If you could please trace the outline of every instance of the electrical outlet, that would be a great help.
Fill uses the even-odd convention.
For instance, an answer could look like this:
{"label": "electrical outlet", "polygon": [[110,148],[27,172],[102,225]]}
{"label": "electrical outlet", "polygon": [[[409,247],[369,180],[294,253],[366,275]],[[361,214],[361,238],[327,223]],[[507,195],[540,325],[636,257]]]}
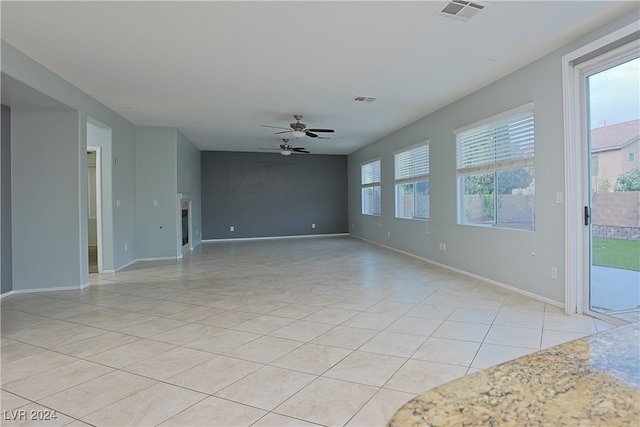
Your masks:
{"label": "electrical outlet", "polygon": [[314,230],[316,228],[316,224],[314,223],[313,222],[311,226]]}
{"label": "electrical outlet", "polygon": [[557,279],[558,277],[558,268],[556,266],[552,266],[551,269],[551,278],[553,279]]}
{"label": "electrical outlet", "polygon": [[124,245],[124,251],[127,252],[128,250],[128,245],[126,242]]}
{"label": "electrical outlet", "polygon": [[230,226],[229,230],[231,231],[229,232],[233,232],[235,230],[234,226]]}
{"label": "electrical outlet", "polygon": [[392,236],[391,235],[390,231],[388,231],[388,237]]}

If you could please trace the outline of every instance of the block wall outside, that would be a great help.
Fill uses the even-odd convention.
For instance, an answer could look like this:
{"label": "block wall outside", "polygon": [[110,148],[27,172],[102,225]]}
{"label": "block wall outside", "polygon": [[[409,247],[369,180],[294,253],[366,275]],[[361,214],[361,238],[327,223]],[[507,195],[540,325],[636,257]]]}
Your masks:
{"label": "block wall outside", "polygon": [[592,211],[592,232],[595,237],[600,237],[630,240],[640,240],[640,192],[618,192],[596,193],[593,196]]}

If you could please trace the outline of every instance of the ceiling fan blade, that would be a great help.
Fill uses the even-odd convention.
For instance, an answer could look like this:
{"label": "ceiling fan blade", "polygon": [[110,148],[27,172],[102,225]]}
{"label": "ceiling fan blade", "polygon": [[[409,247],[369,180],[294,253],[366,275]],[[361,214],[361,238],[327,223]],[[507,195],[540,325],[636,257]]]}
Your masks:
{"label": "ceiling fan blade", "polygon": [[306,148],[302,147],[290,147],[290,150],[297,151],[306,151]]}
{"label": "ceiling fan blade", "polygon": [[316,132],[332,133],[336,132],[332,129],[307,129],[307,131]]}
{"label": "ceiling fan blade", "polygon": [[292,152],[297,153],[311,154],[310,153],[310,152],[304,149],[293,149]]}
{"label": "ceiling fan blade", "polygon": [[280,129],[290,129],[288,128],[276,126],[265,125],[261,125],[261,127],[273,128]]}
{"label": "ceiling fan blade", "polygon": [[274,135],[277,134],[282,134],[292,132],[289,130],[286,131],[276,132],[275,131]]}
{"label": "ceiling fan blade", "polygon": [[319,136],[311,132],[307,131],[304,133],[309,137],[313,138],[317,138]]}

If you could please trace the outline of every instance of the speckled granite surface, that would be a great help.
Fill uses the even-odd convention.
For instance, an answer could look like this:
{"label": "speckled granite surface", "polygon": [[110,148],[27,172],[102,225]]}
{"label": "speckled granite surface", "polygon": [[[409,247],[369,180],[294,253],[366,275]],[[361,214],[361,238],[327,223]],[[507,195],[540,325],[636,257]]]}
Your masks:
{"label": "speckled granite surface", "polygon": [[388,427],[447,426],[483,426],[640,426],[640,322],[616,328],[540,351],[470,375],[433,389],[409,401],[389,420]]}

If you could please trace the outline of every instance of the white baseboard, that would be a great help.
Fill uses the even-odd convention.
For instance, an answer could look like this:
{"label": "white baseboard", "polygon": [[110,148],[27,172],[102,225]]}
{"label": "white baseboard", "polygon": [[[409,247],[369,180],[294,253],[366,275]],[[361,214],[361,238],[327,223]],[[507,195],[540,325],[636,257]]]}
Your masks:
{"label": "white baseboard", "polygon": [[16,290],[10,291],[14,294],[23,294],[32,293],[51,292],[59,291],[74,290],[81,290],[89,286],[88,282],[87,284],[75,286],[54,287],[46,288],[40,288],[26,289]]}
{"label": "white baseboard", "polygon": [[560,308],[564,308],[564,304],[536,294],[490,279],[459,269],[404,251],[356,235],[350,234],[350,236],[387,249],[421,260],[442,268],[491,284],[499,287],[552,305]]}
{"label": "white baseboard", "polygon": [[119,271],[131,265],[132,265],[138,261],[139,260],[135,259],[122,266],[117,268],[117,269],[112,270],[104,271],[104,273],[114,273]]}
{"label": "white baseboard", "polygon": [[[203,242],[208,243],[261,240],[291,239],[298,238],[327,237],[349,236],[420,260],[431,264],[496,286],[552,305],[560,308],[564,308],[564,304],[536,294],[472,273],[444,264],[386,245],[355,235],[348,233],[340,233],[336,234],[303,235],[295,236],[285,236],[229,239],[209,239],[199,241],[196,246]],[[79,286],[28,289],[22,290],[13,290],[0,295],[0,299],[16,294],[83,289],[91,285],[87,283]],[[134,260],[122,266],[115,270],[104,271],[100,274],[109,273],[114,273],[123,269],[139,261],[175,260],[180,258],[172,257],[159,257],[155,258],[143,258]]]}
{"label": "white baseboard", "polygon": [[2,294],[0,294],[0,299],[7,297],[8,297],[14,294],[14,291],[10,291]]}
{"label": "white baseboard", "polygon": [[271,240],[289,239],[308,238],[328,237],[332,237],[349,236],[349,233],[336,233],[332,234],[325,234],[303,235],[281,236],[258,237],[238,238],[211,239],[204,239],[200,242],[208,243],[223,242],[246,241]]}
{"label": "white baseboard", "polygon": [[175,260],[179,258],[180,257],[171,256],[169,257],[160,257],[140,258],[138,259],[134,262],[143,261],[151,261],[170,260]]}
{"label": "white baseboard", "polygon": [[[182,255],[175,257],[156,257],[144,258],[140,258],[133,260],[122,266],[121,266],[114,270],[103,270],[100,274],[107,273],[115,273],[120,271],[138,262],[145,261],[149,261],[170,260],[174,260],[181,259]],[[200,244],[199,241],[196,246]]]}
{"label": "white baseboard", "polygon": [[11,296],[11,295],[20,294],[34,293],[55,291],[74,290],[80,290],[85,289],[90,286],[90,282],[76,286],[58,287],[50,288],[41,288],[18,290],[13,290],[0,295],[0,299]]}
{"label": "white baseboard", "polygon": [[194,244],[191,242],[183,246],[182,247],[182,252],[178,257],[178,258],[182,258],[185,253],[187,253],[191,252],[198,246],[199,246],[202,241],[201,239]]}

